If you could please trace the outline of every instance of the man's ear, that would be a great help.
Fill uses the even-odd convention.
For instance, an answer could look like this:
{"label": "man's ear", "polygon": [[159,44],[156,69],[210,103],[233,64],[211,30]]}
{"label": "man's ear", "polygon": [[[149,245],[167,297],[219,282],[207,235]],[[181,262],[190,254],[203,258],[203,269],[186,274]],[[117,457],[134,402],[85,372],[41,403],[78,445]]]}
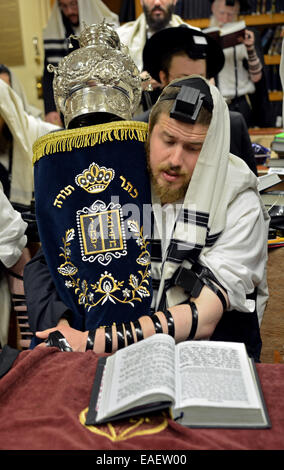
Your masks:
{"label": "man's ear", "polygon": [[168,81],[166,73],[162,70],[159,73],[159,78],[160,82],[164,88],[168,83]]}

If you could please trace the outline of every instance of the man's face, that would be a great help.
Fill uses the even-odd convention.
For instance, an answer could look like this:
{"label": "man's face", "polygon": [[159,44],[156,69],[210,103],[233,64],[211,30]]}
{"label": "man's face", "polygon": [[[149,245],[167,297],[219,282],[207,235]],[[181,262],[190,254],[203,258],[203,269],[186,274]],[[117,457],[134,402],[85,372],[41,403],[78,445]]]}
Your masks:
{"label": "man's face", "polygon": [[169,23],[172,15],[174,11],[175,5],[177,0],[140,0],[145,14],[147,23],[151,30],[158,31],[166,27]]}
{"label": "man's face", "polygon": [[148,151],[148,165],[155,191],[161,200],[162,204],[175,202],[184,197],[205,139],[209,127],[199,124],[189,124],[170,118],[167,114],[162,113],[159,118],[151,133]]}
{"label": "man's face", "polygon": [[8,73],[4,72],[2,73],[0,73],[0,79],[1,79],[9,85],[11,86],[10,78]]}
{"label": "man's face", "polygon": [[73,26],[78,26],[79,22],[79,18],[78,1],[76,0],[58,0],[58,4],[60,9],[63,13],[65,17],[69,19],[69,20]]}
{"label": "man's face", "polygon": [[194,74],[200,75],[206,78],[206,59],[201,59],[193,60],[189,58],[185,53],[181,55],[177,55],[173,56],[169,68],[167,75],[164,71],[160,71],[160,81],[163,87],[167,86],[172,80],[185,77]]}
{"label": "man's face", "polygon": [[236,1],[234,6],[227,6],[226,4],[226,0],[216,0],[212,5],[212,12],[217,22],[219,27],[227,23],[237,21],[240,7],[238,2]]}

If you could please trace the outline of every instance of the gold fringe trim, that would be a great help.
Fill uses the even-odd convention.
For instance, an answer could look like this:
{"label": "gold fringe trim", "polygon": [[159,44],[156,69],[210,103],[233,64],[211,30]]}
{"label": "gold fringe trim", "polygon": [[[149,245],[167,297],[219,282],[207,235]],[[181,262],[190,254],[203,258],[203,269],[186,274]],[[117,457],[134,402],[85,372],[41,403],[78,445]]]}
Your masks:
{"label": "gold fringe trim", "polygon": [[92,147],[99,144],[109,141],[117,140],[121,141],[128,140],[137,140],[141,142],[145,142],[147,137],[148,125],[147,123],[135,121],[118,121],[105,124],[85,127],[74,129],[58,131],[43,136],[36,141],[33,146],[33,165],[44,156],[51,155],[60,152],[69,152],[76,148]]}

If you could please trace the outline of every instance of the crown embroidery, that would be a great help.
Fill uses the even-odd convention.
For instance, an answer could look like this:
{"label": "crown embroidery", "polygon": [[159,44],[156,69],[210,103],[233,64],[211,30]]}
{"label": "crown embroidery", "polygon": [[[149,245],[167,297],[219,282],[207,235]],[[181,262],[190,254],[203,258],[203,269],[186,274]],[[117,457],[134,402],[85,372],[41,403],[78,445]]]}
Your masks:
{"label": "crown embroidery", "polygon": [[93,163],[86,169],[81,173],[75,177],[75,181],[78,186],[82,188],[86,191],[92,194],[98,193],[103,191],[107,188],[109,184],[113,179],[115,174],[114,170],[110,168],[100,167],[97,164]]}

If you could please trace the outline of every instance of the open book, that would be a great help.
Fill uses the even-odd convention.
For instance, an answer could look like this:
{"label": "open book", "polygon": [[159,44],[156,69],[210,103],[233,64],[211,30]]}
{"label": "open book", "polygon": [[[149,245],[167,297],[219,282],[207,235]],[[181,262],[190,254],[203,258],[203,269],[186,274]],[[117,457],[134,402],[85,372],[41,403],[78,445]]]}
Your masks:
{"label": "open book", "polygon": [[107,357],[100,358],[94,382],[86,422],[87,426],[139,415],[144,415],[154,410],[170,408],[174,419],[185,426],[196,427],[237,427],[262,428],[271,427],[254,364],[248,357],[244,344],[240,343],[201,341],[189,341],[176,344],[173,338],[164,334],[156,334],[142,341],[131,345]]}
{"label": "open book", "polygon": [[276,185],[281,182],[281,178],[275,173],[270,173],[272,174],[268,174],[260,176],[258,178],[259,183],[258,188],[259,192],[261,192],[271,187]]}
{"label": "open book", "polygon": [[217,27],[210,27],[203,29],[203,32],[207,34],[217,41],[223,49],[230,47],[233,47],[241,43],[243,38],[245,37],[245,33],[246,25],[242,19],[241,21],[233,22],[224,24],[221,28]]}

